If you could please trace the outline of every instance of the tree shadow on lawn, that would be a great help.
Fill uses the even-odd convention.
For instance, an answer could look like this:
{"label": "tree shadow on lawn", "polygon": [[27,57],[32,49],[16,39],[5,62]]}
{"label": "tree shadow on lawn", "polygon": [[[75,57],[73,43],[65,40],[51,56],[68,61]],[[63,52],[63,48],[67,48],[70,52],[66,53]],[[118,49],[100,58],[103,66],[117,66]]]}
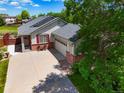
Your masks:
{"label": "tree shadow on lawn", "polygon": [[52,73],[51,74],[47,76],[45,81],[40,80],[40,83],[32,88],[33,89],[33,93],[42,93],[40,92],[49,93],[78,93],[76,89],[71,82],[67,77],[68,76],[65,76],[61,74],[57,75],[59,74]]}

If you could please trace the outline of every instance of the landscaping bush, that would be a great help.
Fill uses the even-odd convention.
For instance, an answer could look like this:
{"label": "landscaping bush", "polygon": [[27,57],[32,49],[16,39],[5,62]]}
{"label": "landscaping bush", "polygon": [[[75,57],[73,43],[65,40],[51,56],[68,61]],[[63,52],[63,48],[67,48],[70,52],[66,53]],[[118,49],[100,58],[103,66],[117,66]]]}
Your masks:
{"label": "landscaping bush", "polygon": [[[78,66],[79,72],[83,80],[87,81],[88,86],[89,86],[94,89],[95,92],[92,93],[124,93],[124,24],[123,26],[124,20],[124,1],[122,0],[65,0],[66,13],[68,21],[76,24],[80,24],[81,29],[78,33],[78,37],[79,37],[81,41],[77,48],[77,53],[82,53],[86,56],[80,61]],[[81,86],[85,86],[87,84],[83,83],[79,85]],[[71,79],[73,83],[74,81],[75,83],[75,79]],[[79,79],[77,79],[78,83]],[[83,92],[81,93],[85,93],[87,92]],[[78,73],[73,73],[76,74]]]}
{"label": "landscaping bush", "polygon": [[81,75],[79,72],[75,72],[77,73],[74,73],[68,76],[69,80],[70,79],[77,89],[79,93],[95,93],[93,89],[89,86],[89,81],[85,80]]}
{"label": "landscaping bush", "polygon": [[3,55],[0,51],[0,60],[2,60],[3,56]]}
{"label": "landscaping bush", "polygon": [[5,23],[4,19],[0,16],[0,26],[6,25],[5,24]]}
{"label": "landscaping bush", "polygon": [[75,62],[72,66],[72,72],[75,73],[79,72],[79,66],[78,68],[79,64]]}

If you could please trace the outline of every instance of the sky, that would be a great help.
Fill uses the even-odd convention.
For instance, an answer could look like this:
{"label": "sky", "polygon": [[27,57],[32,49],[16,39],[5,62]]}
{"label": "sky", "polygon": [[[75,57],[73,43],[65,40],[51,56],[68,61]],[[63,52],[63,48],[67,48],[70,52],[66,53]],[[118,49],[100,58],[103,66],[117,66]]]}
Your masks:
{"label": "sky", "polygon": [[11,16],[15,16],[21,13],[22,10],[28,10],[31,15],[37,15],[41,13],[56,12],[60,12],[63,8],[64,10],[64,5],[63,0],[0,0],[0,15],[1,13],[4,14],[9,14]]}

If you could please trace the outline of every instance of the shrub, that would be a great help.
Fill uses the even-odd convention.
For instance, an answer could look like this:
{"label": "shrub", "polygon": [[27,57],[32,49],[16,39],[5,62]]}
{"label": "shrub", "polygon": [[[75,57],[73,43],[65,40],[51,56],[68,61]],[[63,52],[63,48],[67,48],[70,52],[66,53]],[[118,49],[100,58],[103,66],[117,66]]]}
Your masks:
{"label": "shrub", "polygon": [[0,51],[0,60],[2,60],[3,56],[3,55]]}
{"label": "shrub", "polygon": [[0,16],[0,26],[5,25],[5,23],[4,19]]}
{"label": "shrub", "polygon": [[72,72],[75,73],[79,72],[79,64],[78,63],[74,63],[72,66]]}

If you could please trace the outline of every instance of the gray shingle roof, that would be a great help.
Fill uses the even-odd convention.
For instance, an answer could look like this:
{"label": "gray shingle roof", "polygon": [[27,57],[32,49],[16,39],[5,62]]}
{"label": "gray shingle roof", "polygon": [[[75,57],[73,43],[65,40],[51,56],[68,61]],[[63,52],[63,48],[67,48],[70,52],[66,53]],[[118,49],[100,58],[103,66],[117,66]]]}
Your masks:
{"label": "gray shingle roof", "polygon": [[[41,28],[44,24],[49,24],[47,23],[54,22],[52,21],[58,19],[56,18],[52,19],[51,17],[50,20],[46,20],[50,18],[47,18],[51,16],[42,16],[40,17],[39,17],[25,24],[21,25],[18,29],[18,35],[29,35],[33,32],[38,30],[37,29]],[[69,24],[67,24],[53,32],[51,33],[57,35],[63,38],[68,39],[71,41],[73,41],[73,42],[77,40],[77,33],[80,29],[80,26],[73,24],[67,23]],[[40,26],[39,24],[40,22]]]}
{"label": "gray shingle roof", "polygon": [[66,39],[71,39],[76,36],[78,31],[80,30],[80,26],[74,24],[70,24],[70,23],[60,28],[53,32],[53,34],[57,35]]}
{"label": "gray shingle roof", "polygon": [[28,22],[28,23],[21,25],[18,29],[18,35],[29,35],[33,32],[37,30],[39,28],[46,23],[47,23],[52,20],[54,19],[52,19],[48,20],[47,22],[47,19],[45,23],[35,27],[32,26],[40,22],[41,24],[43,20],[44,23],[44,20],[48,18],[49,17],[51,16],[43,16],[39,17],[33,20]]}

